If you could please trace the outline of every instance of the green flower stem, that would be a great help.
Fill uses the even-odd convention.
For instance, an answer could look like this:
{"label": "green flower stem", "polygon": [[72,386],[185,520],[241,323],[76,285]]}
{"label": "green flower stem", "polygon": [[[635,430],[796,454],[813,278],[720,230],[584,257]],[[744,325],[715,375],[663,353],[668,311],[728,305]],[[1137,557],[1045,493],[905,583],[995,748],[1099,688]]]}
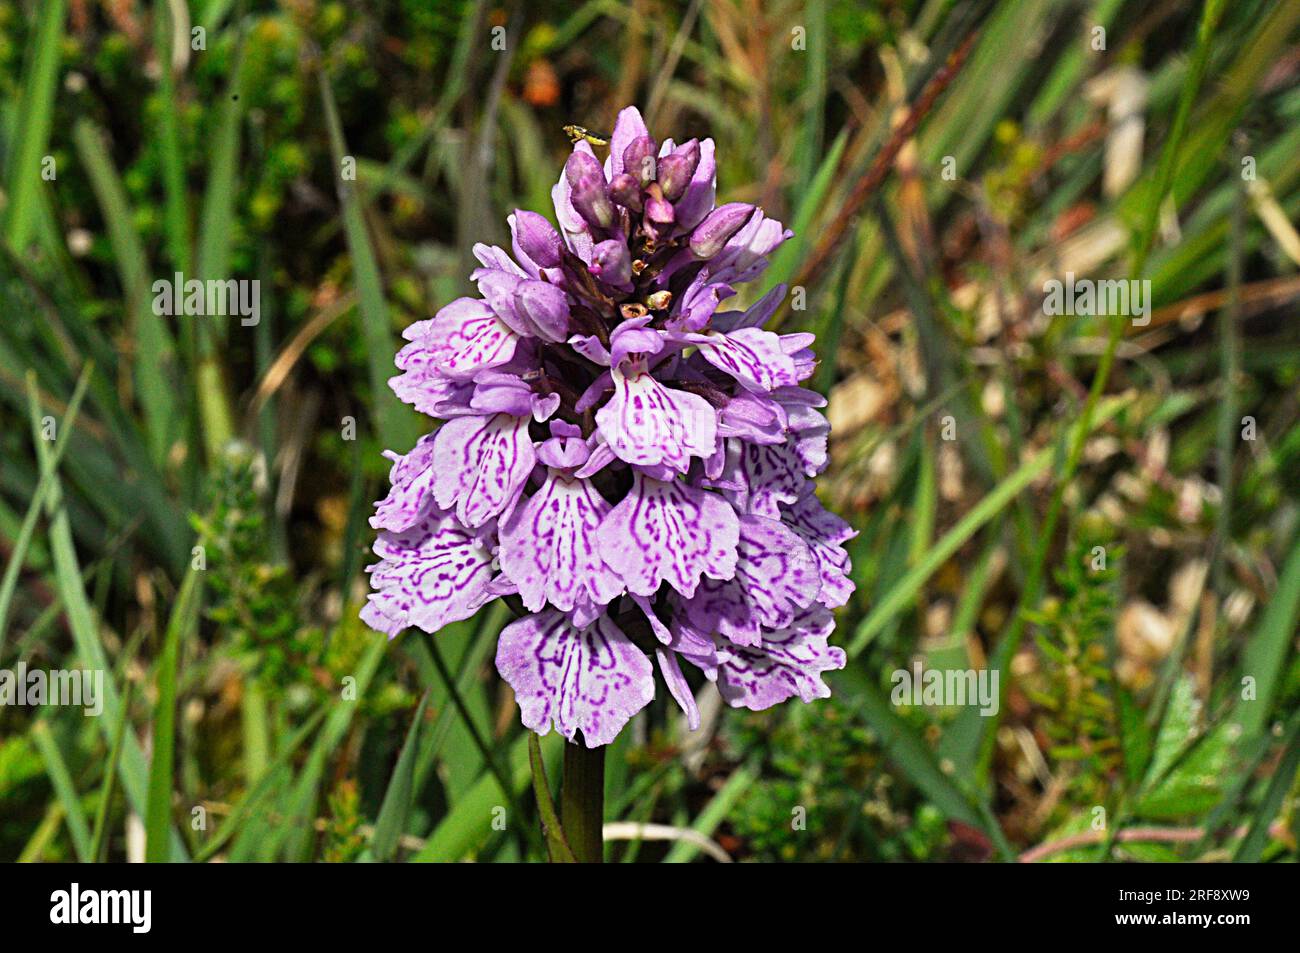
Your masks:
{"label": "green flower stem", "polygon": [[604,800],[604,747],[588,748],[580,744],[566,743],[564,747],[563,772],[560,813],[563,830],[577,862],[598,863],[603,862],[603,842],[602,835]]}

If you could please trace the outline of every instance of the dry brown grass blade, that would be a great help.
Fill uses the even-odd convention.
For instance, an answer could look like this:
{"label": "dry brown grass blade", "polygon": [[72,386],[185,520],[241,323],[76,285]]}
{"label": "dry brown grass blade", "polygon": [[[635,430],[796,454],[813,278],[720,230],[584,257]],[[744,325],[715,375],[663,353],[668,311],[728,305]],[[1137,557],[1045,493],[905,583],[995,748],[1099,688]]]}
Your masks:
{"label": "dry brown grass blade", "polygon": [[829,264],[835,249],[860,211],[885,180],[904,144],[912,138],[925,116],[932,110],[938,99],[961,71],[975,45],[980,32],[976,29],[968,35],[929,81],[903,121],[898,124],[866,173],[858,183],[813,250],[806,265],[797,275],[793,284],[807,286],[819,279]]}
{"label": "dry brown grass blade", "polygon": [[274,359],[263,376],[250,403],[247,418],[251,422],[255,420],[268,399],[282,386],[290,371],[313,341],[335,320],[353,308],[356,303],[356,293],[348,292],[320,310],[307,324],[303,325],[295,335]]}

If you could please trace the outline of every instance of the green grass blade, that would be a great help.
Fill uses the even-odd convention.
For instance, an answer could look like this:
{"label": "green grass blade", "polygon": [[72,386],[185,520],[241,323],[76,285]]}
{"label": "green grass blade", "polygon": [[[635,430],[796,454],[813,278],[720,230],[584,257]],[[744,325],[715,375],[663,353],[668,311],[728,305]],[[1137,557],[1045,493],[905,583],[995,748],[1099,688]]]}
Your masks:
{"label": "green grass blade", "polygon": [[[195,267],[199,280],[225,280],[230,278],[231,245],[230,240],[234,218],[241,127],[244,111],[243,83],[247,64],[242,34],[237,47],[212,141],[211,154],[198,234]],[[225,317],[209,315],[197,320],[198,364],[195,377],[205,447],[210,459],[216,459],[235,433],[231,401],[218,356],[217,343],[225,338],[230,323]]]}
{"label": "green grass blade", "polygon": [[[860,654],[897,614],[910,605],[923,584],[976,533],[1051,465],[1055,451],[1052,446],[1041,450],[1002,481],[932,546],[918,562],[886,594],[859,625],[847,649],[850,658]],[[1106,402],[1097,415],[1096,426],[1102,425],[1128,403],[1127,399],[1117,398]]]}
{"label": "green grass blade", "polygon": [[[693,831],[708,838],[728,815],[741,797],[759,777],[759,765],[755,762],[748,762],[738,768],[699,814],[691,827]],[[699,844],[685,840],[678,840],[665,857],[664,863],[687,863],[699,853]]]}
{"label": "green grass blade", "polygon": [[[315,742],[304,767],[288,794],[286,816],[275,834],[263,845],[258,846],[270,857],[276,857],[284,847],[291,859],[301,859],[307,846],[308,825],[313,818],[319,792],[330,756],[336,751],[350,727],[359,707],[357,700],[340,699],[330,712],[324,727]],[[355,674],[355,696],[358,701],[367,689],[384,655],[388,643],[377,636],[359,662]]]}
{"label": "green grass blade", "polygon": [[157,131],[165,196],[164,223],[169,254],[173,267],[185,274],[191,274],[193,252],[185,174],[185,165],[179,132],[180,120],[175,79],[171,65],[174,33],[174,27],[169,0],[156,0],[154,7],[155,31],[155,52],[160,70],[158,86],[161,107]]}
{"label": "green grass blade", "polygon": [[400,837],[405,830],[414,792],[413,787],[415,760],[419,737],[429,703],[430,693],[426,690],[417,708],[383,799],[374,827],[371,851],[374,860],[384,862],[391,860],[397,849]]}
{"label": "green grass blade", "polygon": [[[243,87],[247,60],[242,36],[240,36],[213,134],[198,236],[196,262],[199,279],[225,279],[229,277],[231,254],[230,238],[237,187],[238,164],[244,106]],[[213,318],[209,315],[199,327],[211,329]],[[218,335],[206,335],[207,344],[213,344]]]}
{"label": "green grass blade", "polygon": [[496,777],[499,787],[509,796],[510,806],[518,817],[523,813],[513,796],[512,789],[507,770],[499,765],[496,753],[476,724],[474,717],[447,666],[437,642],[432,636],[425,635],[425,642],[439,677],[443,691],[447,693],[485,766]]}
{"label": "green grass blade", "polygon": [[110,744],[108,758],[104,765],[103,775],[96,813],[90,856],[91,862],[98,863],[103,862],[111,804],[115,787],[114,783],[120,765],[122,748],[129,717],[134,683],[126,680],[124,695]]}
{"label": "green grass blade", "polygon": [[[498,601],[479,614],[475,619],[453,625],[475,625],[473,640],[460,656],[456,688],[463,698],[471,692],[486,660],[495,649],[500,631],[511,615],[504,602]],[[454,705],[444,705],[429,737],[417,768],[417,789],[421,789],[440,758],[453,730],[459,726],[459,713]],[[423,642],[411,641],[411,647],[421,668],[422,678],[426,685],[434,685],[436,674],[432,657]],[[450,626],[439,632],[439,638],[445,640],[449,632]]]}
{"label": "green grass blade", "polygon": [[529,730],[528,735],[529,759],[534,791],[549,855],[551,862],[566,863],[577,862],[569,845],[554,803],[539,742],[539,735]]}
{"label": "green grass blade", "polygon": [[867,685],[864,689],[860,702],[861,708],[869,722],[880,736],[882,746],[890,758],[906,773],[909,778],[936,806],[951,818],[976,827],[983,827],[983,823],[970,798],[959,789],[955,781],[941,770],[928,745],[909,725],[890,708],[889,704],[874,685]]}
{"label": "green grass blade", "polygon": [[1294,783],[1300,766],[1300,711],[1292,713],[1284,738],[1282,759],[1270,778],[1266,793],[1255,814],[1246,836],[1239,845],[1233,859],[1237,863],[1253,863],[1258,861],[1268,840],[1270,824],[1280,811],[1284,799]]}
{"label": "green grass blade", "polygon": [[1134,263],[1131,271],[1136,278],[1143,273],[1154,237],[1160,210],[1173,178],[1176,161],[1195,99],[1205,74],[1216,29],[1226,6],[1226,0],[1206,0],[1198,28],[1196,42],[1188,77],[1181,90],[1171,128],[1161,153],[1153,179],[1146,183],[1142,213],[1135,237]]}
{"label": "green grass blade", "polygon": [[[77,654],[85,668],[108,672],[110,668],[107,656],[99,639],[93,611],[86,597],[61,487],[52,467],[52,453],[40,435],[40,405],[34,375],[27,376],[32,433],[43,475],[51,473],[53,482],[47,497],[46,509],[50,519],[50,539],[57,589],[65,607]],[[142,816],[146,813],[148,780],[147,762],[137,740],[128,731],[121,767],[123,785],[133,809]],[[121,716],[121,699],[111,679],[104,679],[104,718],[96,719],[107,737],[108,725]],[[173,830],[171,836],[171,860],[186,860],[188,855],[178,833]]]}
{"label": "green grass blade", "polygon": [[1255,679],[1255,696],[1253,700],[1238,702],[1239,722],[1246,738],[1262,732],[1268,722],[1273,699],[1278,689],[1289,644],[1300,628],[1300,535],[1294,543],[1278,581],[1277,587],[1243,653],[1242,675]]}
{"label": "green grass blade", "polygon": [[823,356],[815,373],[812,388],[828,398],[836,381],[838,369],[837,357],[840,339],[848,317],[848,297],[854,262],[857,258],[860,245],[860,233],[855,232],[851,250],[842,263],[831,307],[820,323],[818,330],[818,338]]}
{"label": "green grass blade", "polygon": [[47,720],[41,717],[32,725],[31,736],[45,763],[48,774],[64,814],[78,860],[83,863],[90,862],[93,857],[91,836],[84,812],[67,767]]}
{"label": "green grass blade", "polygon": [[846,129],[840,133],[823,159],[808,189],[804,192],[790,225],[795,236],[781,245],[772,257],[770,266],[762,280],[763,293],[778,284],[789,281],[795,273],[810,243],[817,214],[823,210],[826,197],[834,180],[844,151],[848,142],[848,134]]}
{"label": "green grass blade", "polygon": [[70,442],[79,410],[93,371],[93,363],[87,363],[80,376],[65,415],[62,428],[51,457],[51,473],[41,475],[18,533],[0,584],[0,659],[3,659],[7,630],[7,624],[20,571],[25,561],[38,519],[54,481],[53,476]]}
{"label": "green grass blade", "polygon": [[153,750],[149,775],[146,821],[146,861],[153,863],[169,861],[168,833],[171,823],[177,682],[182,639],[197,623],[197,609],[201,596],[200,571],[192,569],[183,582],[165,632],[163,651],[156,670],[158,696],[154,711]]}
{"label": "green grass blade", "polygon": [[[511,792],[503,791],[496,777],[490,772],[485,772],[438,824],[424,845],[411,859],[421,862],[432,862],[460,860],[482,845],[490,838],[498,811],[517,798],[530,784],[530,771],[527,739],[521,736],[509,747],[507,760]],[[564,738],[553,732],[540,739],[543,758],[550,773],[558,769]],[[518,816],[506,819],[508,824],[524,824],[524,819]]]}
{"label": "green grass blade", "polygon": [[327,708],[322,707],[315,712],[296,732],[259,777],[257,781],[214,832],[212,836],[195,852],[195,861],[204,862],[210,859],[233,837],[243,829],[244,820],[262,801],[273,788],[273,782],[280,770],[288,764],[305,741],[317,728],[328,712]]}
{"label": "green grass blade", "polygon": [[31,236],[38,202],[38,191],[42,185],[42,159],[47,149],[54,111],[66,5],[65,0],[47,0],[39,5],[39,16],[17,112],[16,133],[17,141],[10,156],[7,177],[8,202],[5,229],[8,242],[16,251],[23,252]]}
{"label": "green grass blade", "polygon": [[415,440],[412,418],[388,387],[387,380],[393,373],[393,357],[396,352],[386,300],[375,254],[368,233],[355,182],[343,179],[341,172],[343,159],[347,151],[336,103],[327,78],[323,72],[319,76],[320,94],[329,131],[333,166],[347,243],[352,258],[363,336],[366,346],[368,367],[378,430],[384,444],[392,448],[408,448]]}
{"label": "green grass blade", "polygon": [[803,92],[806,105],[802,127],[795,143],[795,194],[804,195],[815,174],[817,156],[823,145],[824,114],[827,90],[827,13],[825,0],[812,0],[803,7],[803,24],[806,30],[806,52],[807,72]]}
{"label": "green grass blade", "polygon": [[150,291],[149,266],[144,247],[135,227],[125,188],[113,164],[102,134],[87,120],[81,120],[74,129],[73,136],[80,160],[86,169],[106,223],[114,258],[125,293],[127,313],[136,324],[138,352],[132,366],[137,398],[143,408],[151,461],[157,466],[163,462],[178,422],[169,370],[174,358],[174,342],[161,317],[154,313]]}

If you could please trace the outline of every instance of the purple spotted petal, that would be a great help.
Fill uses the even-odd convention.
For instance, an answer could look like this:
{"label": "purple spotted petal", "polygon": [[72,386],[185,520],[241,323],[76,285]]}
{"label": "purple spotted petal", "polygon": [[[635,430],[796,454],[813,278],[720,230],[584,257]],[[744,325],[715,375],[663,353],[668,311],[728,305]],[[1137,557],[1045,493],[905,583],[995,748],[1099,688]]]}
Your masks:
{"label": "purple spotted petal", "polygon": [[478,289],[488,307],[500,320],[507,327],[518,336],[528,337],[535,335],[535,329],[522,311],[515,292],[528,280],[525,276],[496,269],[478,269],[471,276],[476,281]]}
{"label": "purple spotted petal", "polygon": [[707,678],[712,681],[716,681],[718,662],[718,647],[720,640],[697,629],[685,619],[679,616],[673,619],[671,627],[672,638],[668,647],[703,671]]}
{"label": "purple spotted petal", "polygon": [[550,425],[551,437],[540,444],[537,450],[537,458],[543,464],[549,467],[571,471],[581,468],[590,459],[591,447],[581,436],[581,428],[563,421],[554,420]]}
{"label": "purple spotted petal", "polygon": [[716,438],[716,411],[703,397],[683,391],[665,387],[647,371],[637,371],[626,377],[617,368],[613,371],[614,395],[595,415],[602,434],[617,457],[630,464],[651,466],[661,464],[685,473],[692,456],[707,457],[714,451]]}
{"label": "purple spotted petal", "polygon": [[764,445],[780,444],[785,442],[789,425],[787,412],[784,407],[767,396],[748,391],[744,391],[729,400],[720,410],[718,432],[722,438],[739,437],[746,441]]}
{"label": "purple spotted petal", "polygon": [[445,508],[455,507],[458,518],[468,526],[478,527],[495,517],[509,515],[535,463],[535,452],[528,430],[529,418],[496,413],[491,416],[458,418],[447,423],[436,434],[434,452],[434,494],[439,506]]}
{"label": "purple spotted petal", "polygon": [[790,430],[793,436],[792,449],[806,475],[812,477],[824,471],[829,461],[828,451],[829,423],[822,414],[811,406],[796,404],[787,406]]}
{"label": "purple spotted petal", "polygon": [[490,536],[464,527],[449,513],[434,510],[404,532],[380,532],[373,549],[381,561],[369,567],[373,590],[360,616],[368,626],[393,637],[411,625],[433,634],[447,624],[470,617],[493,596],[488,587],[493,575]]}
{"label": "purple spotted petal", "polygon": [[376,504],[376,511],[369,521],[373,528],[398,532],[408,529],[421,518],[432,504],[433,463],[434,435],[427,435],[418,441],[416,447],[404,456],[392,457],[396,461],[390,472],[391,489],[387,496]]}
{"label": "purple spotted petal", "polygon": [[515,374],[492,371],[484,371],[476,376],[473,397],[470,402],[470,408],[480,416],[501,413],[522,417],[531,414],[535,401],[535,396],[531,388]]}
{"label": "purple spotted petal", "polygon": [[723,698],[733,707],[745,707],[755,711],[767,709],[792,697],[808,702],[830,696],[830,689],[822,679],[822,672],[843,668],[846,662],[844,650],[828,645],[828,638],[835,625],[830,611],[819,606],[802,614],[787,628],[764,631],[760,646],[747,648],[723,643],[718,646],[716,680]]}
{"label": "purple spotted petal", "polygon": [[717,494],[677,481],[661,481],[635,473],[632,490],[607,516],[598,530],[599,551],[609,566],[620,575],[630,593],[647,596],[654,594],[664,580],[684,596],[694,595],[701,573],[715,579],[729,579],[735,572],[739,523],[733,508]]}
{"label": "purple spotted petal", "polygon": [[798,381],[794,360],[782,350],[780,339],[775,333],[756,328],[742,328],[725,334],[715,331],[683,335],[686,339],[697,346],[702,356],[714,366],[735,378],[746,389],[758,392],[769,392],[779,387],[796,385]]}
{"label": "purple spotted petal", "polygon": [[775,519],[780,519],[780,505],[796,502],[806,482],[803,466],[794,448],[794,440],[788,440],[784,444],[768,446],[745,443],[740,456],[741,481],[747,489],[746,512]]}
{"label": "purple spotted petal", "polygon": [[[731,286],[710,281],[707,270],[702,270],[683,292],[675,306],[676,314],[670,323],[673,330],[699,331],[707,327],[722,301],[736,293]],[[689,257],[690,253],[684,250],[681,254]]]}
{"label": "purple spotted petal", "polygon": [[846,603],[856,587],[849,576],[851,569],[850,556],[841,544],[858,535],[848,523],[822,506],[810,485],[796,503],[782,509],[782,520],[807,543],[819,568],[822,587],[817,599],[828,608],[838,608]]}
{"label": "purple spotted petal", "polygon": [[626,371],[637,359],[656,354],[663,350],[666,342],[663,332],[648,326],[654,318],[650,314],[621,321],[610,335],[610,364],[623,366]]}
{"label": "purple spotted petal", "polygon": [[501,633],[496,656],[497,670],[514,691],[524,725],[543,735],[553,726],[566,738],[573,740],[579,729],[588,748],[611,743],[624,725],[654,697],[654,680],[650,661],[606,615],[582,630],[563,613],[550,609],[511,622]]}
{"label": "purple spotted petal", "polygon": [[[422,413],[443,417],[453,416],[467,407],[474,389],[472,382],[452,379],[437,368],[442,348],[421,336],[403,347],[396,357],[395,363],[404,373],[389,379],[389,385],[400,400],[413,406]],[[419,322],[426,325],[432,322]]]}
{"label": "purple spotted petal", "polygon": [[605,605],[623,590],[621,578],[605,565],[597,549],[596,531],[612,507],[589,482],[551,471],[542,488],[501,524],[501,568],[515,583],[526,608],[538,612],[546,603],[569,612],[583,595],[597,605]]}
{"label": "purple spotted petal", "polygon": [[694,731],[700,727],[700,716],[694,695],[680,668],[676,652],[664,646],[656,646],[656,655],[662,676],[671,695],[681,708],[686,716],[689,730]]}
{"label": "purple spotted petal", "polygon": [[514,357],[519,335],[503,322],[487,304],[477,299],[462,298],[443,308],[431,321],[426,341],[437,349],[435,364],[440,371],[452,378],[469,379],[480,371],[507,363]]}
{"label": "purple spotted petal", "polygon": [[768,518],[748,515],[740,518],[740,531],[735,576],[727,581],[704,580],[695,597],[684,604],[688,618],[699,630],[716,633],[738,644],[754,646],[759,644],[762,626],[777,629],[790,625],[798,614],[816,601],[820,587],[818,567],[807,544],[785,524]]}

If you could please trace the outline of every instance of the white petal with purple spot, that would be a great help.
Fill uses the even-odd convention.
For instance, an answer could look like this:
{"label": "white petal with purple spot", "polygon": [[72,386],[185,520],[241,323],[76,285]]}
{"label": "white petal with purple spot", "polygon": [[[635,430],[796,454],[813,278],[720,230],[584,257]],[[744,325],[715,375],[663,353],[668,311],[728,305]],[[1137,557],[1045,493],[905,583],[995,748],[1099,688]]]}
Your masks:
{"label": "white petal with purple spot", "polygon": [[654,594],[664,580],[686,597],[694,594],[701,574],[717,579],[728,579],[735,573],[739,521],[731,505],[715,493],[677,481],[660,481],[637,473],[631,490],[603,521],[598,532],[600,551],[607,564],[620,575],[631,593],[646,596]]}
{"label": "white petal with purple spot", "polygon": [[750,648],[720,643],[718,649],[717,683],[724,700],[734,707],[745,707],[756,711],[766,709],[794,696],[808,702],[828,696],[832,693],[821,677],[824,671],[844,668],[847,659],[843,650],[828,644],[828,638],[835,625],[830,611],[819,606],[802,614],[788,627],[778,630],[765,630],[760,646]]}
{"label": "white petal with purple spot", "polygon": [[605,564],[598,550],[596,531],[611,507],[590,482],[551,470],[542,488],[501,524],[501,569],[514,580],[526,608],[538,612],[546,603],[569,612],[584,594],[599,606],[607,603],[623,590],[621,578]]}
{"label": "white petal with purple spot", "polygon": [[439,507],[455,507],[458,518],[468,526],[477,527],[496,517],[509,515],[531,472],[535,459],[535,450],[528,432],[529,417],[515,417],[505,413],[479,417],[462,417],[448,422],[436,433],[434,449],[434,494]]}
{"label": "white petal with purple spot", "polygon": [[597,424],[610,447],[619,458],[633,465],[665,465],[684,473],[692,456],[707,457],[713,453],[716,440],[716,411],[705,399],[695,394],[663,386],[647,371],[639,370],[626,377],[617,367],[613,372],[614,396],[596,414]]}
{"label": "white petal with purple spot", "polygon": [[654,698],[654,679],[650,661],[605,614],[585,628],[578,628],[564,613],[550,609],[511,622],[501,633],[495,661],[502,678],[513,688],[524,725],[543,735],[553,726],[566,738],[573,740],[579,729],[588,748],[610,743],[631,718]]}
{"label": "white petal with purple spot", "polygon": [[461,525],[450,512],[432,511],[404,532],[380,532],[373,549],[381,561],[369,567],[373,590],[360,616],[371,627],[392,637],[411,625],[433,634],[448,623],[468,618],[493,596],[488,587],[493,575],[490,537]]}

